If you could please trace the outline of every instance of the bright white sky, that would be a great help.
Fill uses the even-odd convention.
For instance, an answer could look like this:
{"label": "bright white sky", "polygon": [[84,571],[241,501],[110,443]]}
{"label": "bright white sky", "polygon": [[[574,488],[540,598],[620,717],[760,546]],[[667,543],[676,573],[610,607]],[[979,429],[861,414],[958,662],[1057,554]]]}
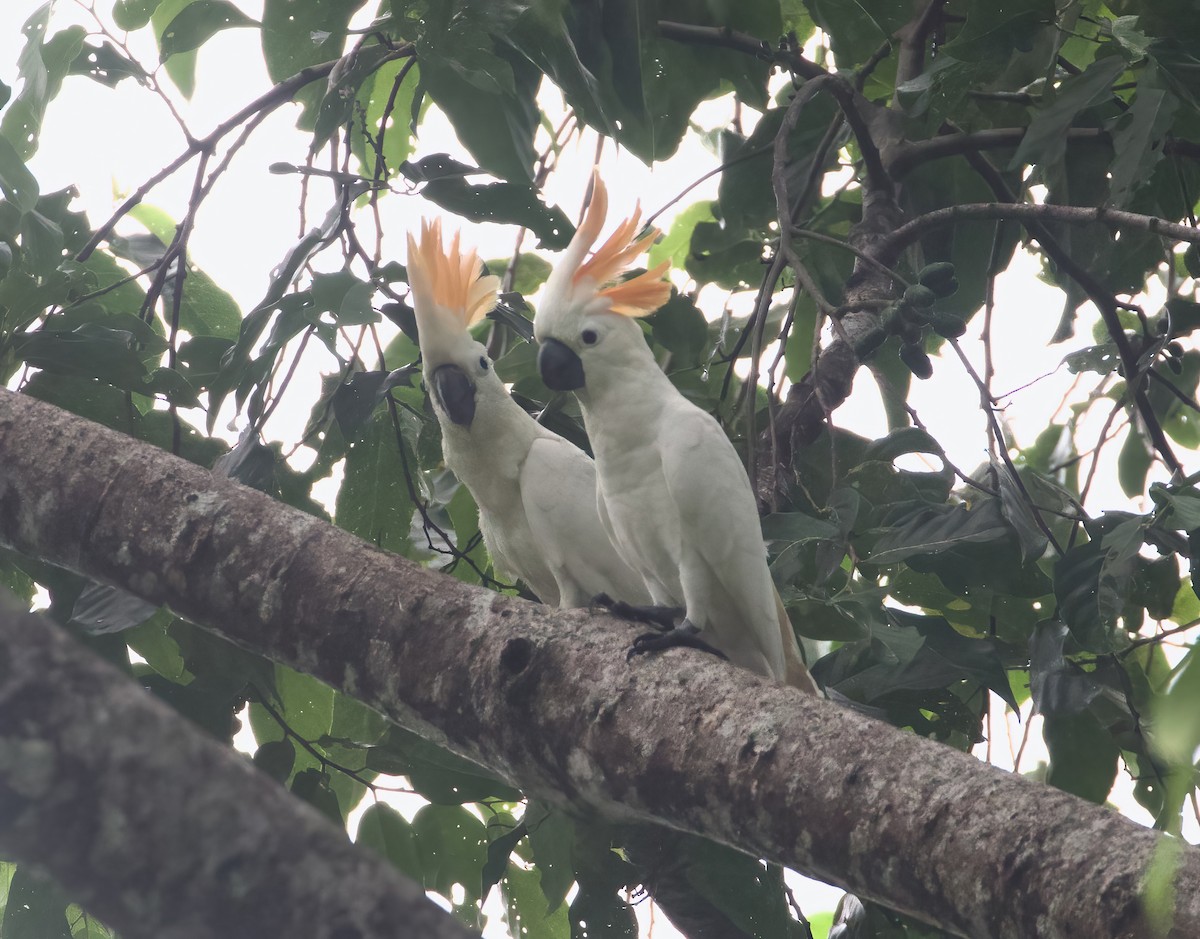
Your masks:
{"label": "bright white sky", "polygon": [[[108,217],[122,198],[184,150],[183,135],[160,100],[127,80],[115,92],[83,77],[69,78],[49,113],[32,170],[46,192],[73,184],[94,225]],[[303,164],[307,139],[293,129],[296,110],[289,106],[272,115],[243,148],[202,209],[190,244],[191,258],[248,310],[263,296],[271,271],[298,237],[298,176],[269,174],[267,167],[275,161]],[[1019,442],[1028,443],[1044,428],[1070,388],[1072,377],[1058,364],[1070,348],[1045,346],[1060,313],[1061,294],[1036,280],[1037,263],[1020,254],[1009,273],[998,281],[994,334],[997,390],[1017,389],[1050,372],[1056,373],[1008,399],[1006,417]],[[218,35],[200,51],[196,96],[187,102],[161,73],[163,86],[198,137],[269,88],[255,30],[232,30]],[[910,401],[957,465],[968,473],[987,460],[985,425],[975,386],[956,359],[935,360],[935,379],[917,383]],[[627,215],[638,198],[653,212],[718,162],[696,139],[688,140],[674,159],[650,169],[608,144],[602,164],[612,195],[611,218]],[[298,404],[280,408],[268,427],[268,435],[289,445],[299,438],[323,370],[332,371],[333,362],[318,351],[305,359],[289,398]],[[569,147],[546,187],[546,200],[577,216],[597,142],[590,132]],[[21,23],[40,6],[39,0],[5,0],[0,5],[0,79],[16,89]],[[851,400],[835,414],[839,425],[873,437],[887,432],[877,389],[864,370]],[[403,234],[435,207],[421,199],[401,194],[381,200],[386,244],[402,259]],[[180,218],[193,185],[190,165],[156,188],[145,201]],[[470,163],[444,119],[431,109],[415,156],[446,150]],[[512,229],[480,224],[466,233],[487,259],[512,254]],[[993,728],[992,761],[1008,768],[1025,728],[1010,720]],[[807,913],[832,909],[840,891],[807,881],[797,892]],[[74,23],[95,24],[74,0],[58,0],[51,31]],[[1124,502],[1114,479],[1099,479],[1088,506],[1119,506]],[[1112,799],[1130,816],[1149,821],[1129,795],[1130,784],[1122,775]],[[329,205],[329,191],[319,183],[310,187],[309,220],[319,220]],[[697,118],[715,128],[728,119],[727,103],[706,104]],[[1036,721],[1021,767],[1029,769],[1045,755]],[[128,39],[143,63],[155,62],[157,55],[144,31]],[[979,317],[962,343],[982,372],[982,351],[978,339]],[[716,195],[716,178],[703,183],[683,200],[682,207]],[[1084,421],[1083,440],[1094,440],[1104,416],[1102,411]],[[676,935],[660,915],[653,926],[657,939]],[[237,0],[249,16],[261,16],[261,0]],[[100,15],[107,21],[112,0],[98,0]],[[678,206],[661,216],[659,227],[668,228]],[[1200,833],[1193,818],[1185,833],[1194,842]],[[649,912],[645,903],[639,909],[646,935]],[[1087,336],[1091,321],[1081,316],[1080,335]],[[119,231],[138,231],[137,224],[126,220]],[[223,411],[221,426],[235,415]]]}

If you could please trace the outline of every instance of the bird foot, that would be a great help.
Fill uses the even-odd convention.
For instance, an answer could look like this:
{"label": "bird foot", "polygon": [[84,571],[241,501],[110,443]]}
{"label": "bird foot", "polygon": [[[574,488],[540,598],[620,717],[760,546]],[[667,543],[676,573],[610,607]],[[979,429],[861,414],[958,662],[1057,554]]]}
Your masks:
{"label": "bird foot", "polygon": [[614,599],[606,593],[601,593],[592,598],[591,607],[598,607],[606,610],[614,615],[633,621],[643,623],[665,632],[674,629],[676,621],[682,617],[685,611],[679,607],[648,605],[637,605]]}
{"label": "bird foot", "polygon": [[673,647],[686,647],[701,650],[726,660],[728,656],[699,637],[700,630],[685,618],[680,625],[659,633],[649,633],[638,636],[627,653],[627,661],[631,661],[636,656]]}

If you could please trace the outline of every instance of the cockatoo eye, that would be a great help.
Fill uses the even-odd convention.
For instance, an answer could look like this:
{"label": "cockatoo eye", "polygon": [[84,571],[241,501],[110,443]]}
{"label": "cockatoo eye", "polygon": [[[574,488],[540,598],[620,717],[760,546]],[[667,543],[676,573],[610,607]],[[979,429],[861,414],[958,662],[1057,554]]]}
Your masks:
{"label": "cockatoo eye", "polygon": [[487,371],[489,367],[489,361],[485,355],[481,355],[479,359],[479,365],[482,371]]}
{"label": "cockatoo eye", "polygon": [[585,345],[594,345],[598,340],[598,334],[596,330],[591,328],[586,328],[581,333],[581,339]]}

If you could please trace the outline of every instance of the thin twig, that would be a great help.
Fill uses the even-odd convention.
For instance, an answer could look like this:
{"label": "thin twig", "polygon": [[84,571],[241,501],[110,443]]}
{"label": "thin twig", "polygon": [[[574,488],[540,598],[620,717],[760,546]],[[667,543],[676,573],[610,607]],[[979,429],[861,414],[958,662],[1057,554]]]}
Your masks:
{"label": "thin twig", "polygon": [[[259,113],[272,111],[291,100],[300,89],[313,82],[327,77],[340,60],[335,60],[306,68],[275,86],[220,124],[206,136],[192,140],[184,151],[130,195],[104,224],[98,228],[76,257],[76,261],[85,261],[110,234],[114,226],[155,187],[200,153],[211,151],[220,140],[234,129]],[[414,46],[408,44],[386,57],[384,62],[413,55]]]}
{"label": "thin twig", "polygon": [[[997,449],[1014,485],[1018,490],[1029,509],[1037,526],[1060,557],[1064,552],[1025,485],[1008,452],[1008,447],[1002,443]],[[948,341],[966,370],[980,391],[982,408],[998,439],[1003,441],[1004,437],[995,414],[994,403],[987,398],[988,392],[986,387],[956,339],[952,339]]]}

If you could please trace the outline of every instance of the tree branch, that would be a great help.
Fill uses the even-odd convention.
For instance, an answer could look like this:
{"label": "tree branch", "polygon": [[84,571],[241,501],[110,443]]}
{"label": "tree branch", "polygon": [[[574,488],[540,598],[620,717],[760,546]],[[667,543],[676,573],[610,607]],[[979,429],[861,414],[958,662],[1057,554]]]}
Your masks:
{"label": "tree branch", "polygon": [[474,934],[427,898],[422,888],[398,873],[385,859],[349,843],[344,833],[234,751],[212,739],[44,617],[15,610],[11,595],[0,595],[0,837],[5,854],[46,867],[79,903],[130,939],[225,939],[230,936],[281,936],[467,939]]}
{"label": "tree branch", "polygon": [[[338,529],[184,461],[28,397],[0,390],[0,541],[22,553],[49,560],[163,603],[234,642],[319,678],[539,796],[633,822],[656,821],[777,861],[960,934],[1047,939],[1079,935],[1148,938],[1154,933],[1142,906],[1142,885],[1152,857],[1168,839],[1106,809],[989,766],[963,754],[688,650],[673,650],[629,665],[624,658],[635,626],[582,610],[558,611],[470,586],[373,547]],[[1200,850],[1181,845],[1175,872],[1172,937],[1200,936]]]}
{"label": "tree branch", "polygon": [[1099,224],[1116,231],[1127,229],[1149,232],[1183,242],[1200,243],[1200,230],[1146,215],[1101,207],[1086,207],[1049,204],[1007,203],[961,203],[926,213],[897,228],[886,240],[887,257],[893,257],[930,230],[964,221],[995,220],[1035,220],[1041,222],[1059,222],[1078,225]]}
{"label": "tree branch", "polygon": [[[942,158],[993,149],[1014,148],[1020,144],[1026,132],[1025,127],[987,129],[969,133],[944,134],[926,140],[898,142],[889,152],[888,170],[897,182],[920,164]],[[1200,160],[1200,143],[1169,137],[1163,144],[1164,153]],[[1069,128],[1066,132],[1067,140],[1079,142],[1111,142],[1111,134],[1100,128]]]}

